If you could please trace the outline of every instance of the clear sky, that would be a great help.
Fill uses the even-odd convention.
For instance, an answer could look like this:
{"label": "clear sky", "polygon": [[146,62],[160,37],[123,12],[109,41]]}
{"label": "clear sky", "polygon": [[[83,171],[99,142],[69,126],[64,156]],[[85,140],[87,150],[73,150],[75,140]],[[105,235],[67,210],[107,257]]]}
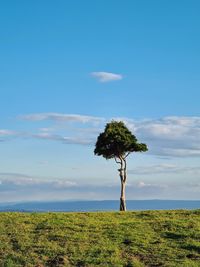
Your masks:
{"label": "clear sky", "polygon": [[113,118],[123,120],[139,139],[150,147],[148,153],[130,155],[128,161],[128,176],[127,199],[200,199],[200,109],[199,105],[200,93],[200,0],[143,0],[139,1],[131,0],[124,1],[116,0],[86,1],[18,0],[9,0],[0,2],[0,170],[0,202],[9,201],[67,199],[118,199],[120,186],[116,163],[102,159],[93,155],[94,146],[97,136],[104,128],[105,124]]}

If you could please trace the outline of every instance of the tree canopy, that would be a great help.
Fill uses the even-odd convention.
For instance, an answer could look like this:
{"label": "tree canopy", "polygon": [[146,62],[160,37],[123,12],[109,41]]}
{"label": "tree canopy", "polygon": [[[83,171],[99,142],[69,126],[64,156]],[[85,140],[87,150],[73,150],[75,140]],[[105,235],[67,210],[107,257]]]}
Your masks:
{"label": "tree canopy", "polygon": [[125,125],[122,121],[112,121],[106,125],[104,132],[99,135],[97,139],[96,146],[94,151],[95,155],[102,156],[107,159],[125,157],[132,152],[143,152],[147,151],[147,147],[146,144],[140,143],[139,144],[137,139]]}

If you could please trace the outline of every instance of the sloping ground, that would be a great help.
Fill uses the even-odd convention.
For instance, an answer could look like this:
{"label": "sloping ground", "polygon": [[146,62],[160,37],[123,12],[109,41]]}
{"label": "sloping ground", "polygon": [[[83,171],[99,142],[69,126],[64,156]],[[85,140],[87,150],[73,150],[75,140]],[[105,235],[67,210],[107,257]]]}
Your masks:
{"label": "sloping ground", "polygon": [[33,266],[37,267],[48,266],[111,266],[115,267],[120,266],[185,266],[189,267],[196,266],[200,266],[200,210],[192,211],[180,211],[154,211],[130,212],[122,213],[116,212],[74,213],[0,213],[0,266],[14,267],[23,266]]}

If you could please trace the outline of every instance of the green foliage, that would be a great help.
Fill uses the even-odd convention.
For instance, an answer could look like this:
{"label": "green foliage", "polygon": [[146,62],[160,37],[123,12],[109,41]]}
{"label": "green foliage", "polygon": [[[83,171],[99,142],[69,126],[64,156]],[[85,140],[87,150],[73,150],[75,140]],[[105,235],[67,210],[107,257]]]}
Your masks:
{"label": "green foliage", "polygon": [[128,153],[133,152],[143,152],[147,151],[147,147],[146,144],[140,143],[139,144],[136,138],[129,130],[125,125],[123,122],[112,121],[106,125],[104,132],[99,135],[97,140],[95,149],[94,151],[95,155],[101,156],[99,155],[101,155],[107,159],[113,158],[116,157],[125,156],[127,152]]}
{"label": "green foliage", "polygon": [[153,211],[131,212],[124,213],[116,212],[70,213],[0,213],[0,266],[5,267],[18,267],[22,266],[26,267],[63,266],[79,266],[92,267],[96,266],[109,267],[127,267],[162,266],[175,267],[200,266],[200,210],[190,211],[178,210],[180,211]]}

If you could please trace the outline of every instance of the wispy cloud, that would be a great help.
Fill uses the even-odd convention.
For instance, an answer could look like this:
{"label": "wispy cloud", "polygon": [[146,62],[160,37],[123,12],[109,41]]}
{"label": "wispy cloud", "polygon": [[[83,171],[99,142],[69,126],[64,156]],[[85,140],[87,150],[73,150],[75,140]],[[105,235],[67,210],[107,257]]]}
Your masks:
{"label": "wispy cloud", "polygon": [[[42,121],[44,123],[44,127],[38,129],[35,133],[31,132],[27,133],[23,133],[23,137],[27,138],[32,138],[36,139],[58,141],[66,144],[89,145],[94,144],[96,136],[98,133],[97,126],[102,125],[105,119],[100,117],[90,116],[75,114],[48,113],[35,113],[33,114],[22,115],[18,117],[22,120],[34,122]],[[62,124],[53,124],[52,127],[46,127],[44,122],[49,122],[56,123],[58,122]],[[69,123],[73,124],[73,127],[65,128]],[[64,133],[63,131],[64,128]]]}
{"label": "wispy cloud", "polygon": [[[0,173],[0,202],[12,201],[43,200],[55,200],[78,199],[119,199],[119,192],[120,184],[115,182],[109,183],[102,182],[102,180],[98,183],[94,182],[86,183],[83,181],[78,181],[73,179],[55,178],[49,178],[30,176],[25,174],[15,173]],[[197,180],[191,181],[186,183],[180,182],[173,184],[153,181],[148,178],[148,182],[147,180],[132,181],[127,187],[127,199],[148,199],[152,198],[167,199],[191,199],[191,193],[193,199],[199,199],[200,185]]]}
{"label": "wispy cloud", "polygon": [[107,72],[93,72],[90,74],[98,80],[98,81],[103,83],[108,82],[120,80],[122,80],[123,76],[120,74],[113,73]]}
{"label": "wispy cloud", "polygon": [[55,134],[43,133],[40,133],[36,134],[32,134],[32,136],[33,138],[47,140],[60,141],[65,144],[69,144],[86,145],[90,145],[95,143],[95,139],[93,138],[89,138],[86,136],[81,136],[83,137],[78,136],[74,137],[69,137]]}
{"label": "wispy cloud", "polygon": [[[89,145],[94,144],[98,135],[103,129],[106,123],[114,119],[120,120],[124,121],[133,133],[137,136],[138,140],[147,144],[149,149],[148,154],[165,157],[200,157],[200,117],[176,117],[178,116],[165,117],[158,119],[149,119],[135,120],[132,118],[106,118],[76,114],[68,114],[56,113],[50,112],[52,113],[34,113],[20,116],[20,119],[27,121],[34,122],[42,121],[43,125],[30,132],[23,131],[19,132],[4,129],[0,130],[0,141],[9,140],[11,137],[30,138],[45,140],[51,140],[63,142],[65,144],[74,144]],[[68,127],[68,123],[70,123],[70,127]],[[50,122],[52,125],[48,126]]]}
{"label": "wispy cloud", "polygon": [[23,188],[28,187],[42,187],[58,189],[66,188],[70,188],[76,186],[77,184],[76,182],[64,179],[45,179],[40,177],[36,177],[24,174],[16,173],[0,173],[0,190],[3,191],[7,189],[19,188],[19,187]]}
{"label": "wispy cloud", "polygon": [[17,136],[17,132],[15,131],[13,131],[5,129],[0,129],[0,142],[4,142],[4,141],[8,140]]}
{"label": "wispy cloud", "polygon": [[9,130],[5,129],[0,129],[0,137],[4,137],[16,135],[16,132],[14,131]]}
{"label": "wispy cloud", "polygon": [[140,181],[137,185],[138,188],[143,188],[154,189],[158,189],[156,188],[161,189],[168,188],[168,185],[164,184],[147,183],[142,181]]}
{"label": "wispy cloud", "polygon": [[135,168],[128,171],[130,174],[143,175],[167,174],[171,173],[176,174],[183,174],[188,173],[186,174],[200,175],[200,167],[196,166],[178,166],[174,164],[156,164],[158,165],[154,165],[140,166]]}
{"label": "wispy cloud", "polygon": [[71,122],[88,123],[97,123],[102,121],[103,119],[98,117],[88,116],[76,114],[70,114],[52,113],[34,113],[36,114],[31,114],[23,115],[19,116],[20,119],[30,121],[43,121],[48,120],[60,122]]}

